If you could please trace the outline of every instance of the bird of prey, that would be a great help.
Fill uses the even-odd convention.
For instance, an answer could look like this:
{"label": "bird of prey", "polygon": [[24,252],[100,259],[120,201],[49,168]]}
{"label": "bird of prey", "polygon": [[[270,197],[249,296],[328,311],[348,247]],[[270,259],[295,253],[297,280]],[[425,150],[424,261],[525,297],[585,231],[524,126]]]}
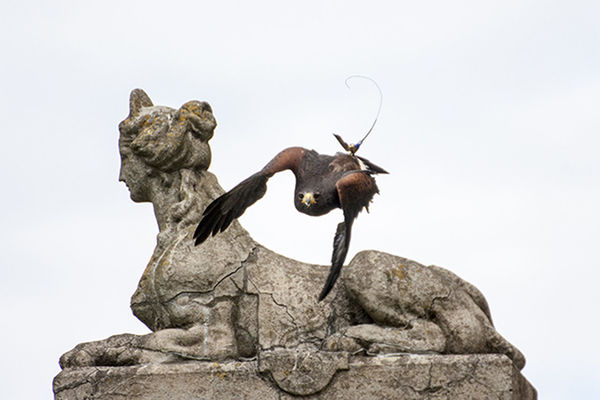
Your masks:
{"label": "bird of prey", "polygon": [[313,216],[321,216],[337,208],[343,209],[344,221],[338,224],[334,238],[331,268],[325,284],[318,298],[321,302],[333,287],[339,275],[348,251],[353,221],[361,210],[367,208],[375,193],[379,193],[373,174],[387,174],[385,170],[366,159],[354,154],[361,144],[348,145],[339,136],[335,135],[339,142],[351,154],[339,153],[333,156],[319,154],[315,151],[299,147],[287,148],[275,156],[263,169],[247,178],[228,192],[215,199],[205,210],[193,237],[196,245],[203,243],[208,237],[224,231],[233,220],[241,216],[247,208],[263,197],[266,191],[268,179],[276,173],[289,169],[294,173],[296,180],[294,195],[294,205],[299,212]]}

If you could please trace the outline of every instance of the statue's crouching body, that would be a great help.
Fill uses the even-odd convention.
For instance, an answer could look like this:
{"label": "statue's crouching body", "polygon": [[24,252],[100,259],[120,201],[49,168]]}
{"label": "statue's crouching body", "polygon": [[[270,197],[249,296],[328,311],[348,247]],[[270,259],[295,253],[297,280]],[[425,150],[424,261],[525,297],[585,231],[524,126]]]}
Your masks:
{"label": "statue's crouching body", "polygon": [[[236,221],[225,231],[194,247],[192,237],[193,231],[207,205],[223,192],[215,177],[207,171],[212,156],[208,143],[216,126],[210,105],[192,100],[178,109],[154,105],[142,90],[136,89],[130,96],[130,114],[120,125],[121,180],[130,188],[132,201],[152,202],[159,227],[157,245],[130,303],[133,313],[153,331],[146,335],[117,335],[101,341],[82,343],[61,357],[61,367],[130,365],[183,360],[241,360],[258,357],[260,371],[277,375],[277,357],[284,360],[290,352],[302,351],[311,354],[314,366],[330,364],[343,369],[349,354],[429,353],[499,353],[508,355],[520,370],[526,361],[521,353],[495,331],[485,298],[477,289],[445,269],[421,265],[413,261],[377,251],[362,251],[343,269],[340,281],[325,302],[317,302],[317,297],[327,275],[328,266],[310,265],[286,258],[257,244]],[[287,389],[303,394],[301,386]]]}

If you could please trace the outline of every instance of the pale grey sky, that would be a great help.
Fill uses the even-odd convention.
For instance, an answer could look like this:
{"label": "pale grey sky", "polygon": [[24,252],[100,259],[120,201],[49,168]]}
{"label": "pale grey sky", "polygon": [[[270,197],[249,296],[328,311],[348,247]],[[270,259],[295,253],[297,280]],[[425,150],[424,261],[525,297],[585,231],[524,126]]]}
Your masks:
{"label": "pale grey sky", "polygon": [[[157,229],[150,204],[132,204],[125,186],[117,181],[119,165],[117,124],[128,114],[128,92],[137,87],[145,89],[155,103],[176,107],[193,98],[211,102],[219,125],[212,140],[213,170],[226,190],[255,171],[285,146],[299,145],[330,154],[339,150],[332,131],[350,140],[361,138],[377,110],[377,91],[367,82],[353,81],[349,91],[343,84],[349,74],[366,74],[377,80],[385,95],[379,122],[360,152],[392,173],[378,178],[381,195],[376,197],[369,214],[361,213],[355,225],[349,259],[360,250],[373,248],[449,269],[478,287],[488,299],[497,329],[528,357],[524,373],[544,399],[600,398],[600,351],[595,344],[598,337],[600,205],[600,3],[592,1],[385,1],[306,1],[302,2],[112,1],[4,1],[0,5],[0,97],[2,192],[0,311],[3,316],[0,337],[5,346],[0,371],[0,399],[51,398],[51,379],[59,372],[58,357],[76,344],[124,332],[147,333],[147,329],[129,312],[129,300],[154,246]],[[293,177],[281,174],[270,181],[268,194],[240,219],[257,241],[290,257],[321,264],[329,263],[334,227],[341,218],[340,212],[316,219],[296,213],[292,204]]]}

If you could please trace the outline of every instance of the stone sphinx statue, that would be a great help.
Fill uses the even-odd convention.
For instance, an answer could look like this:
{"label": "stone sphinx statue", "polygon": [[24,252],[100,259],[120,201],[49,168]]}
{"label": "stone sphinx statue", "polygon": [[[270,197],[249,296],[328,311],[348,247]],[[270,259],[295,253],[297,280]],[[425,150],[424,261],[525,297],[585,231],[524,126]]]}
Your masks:
{"label": "stone sphinx statue", "polygon": [[351,370],[353,357],[367,358],[413,354],[502,354],[508,356],[507,362],[519,370],[526,364],[523,355],[494,329],[486,300],[476,288],[444,268],[422,265],[407,259],[372,250],[360,252],[343,268],[341,278],[325,302],[316,302],[319,291],[326,278],[329,266],[306,264],[275,253],[255,242],[236,220],[227,230],[195,247],[191,236],[206,206],[224,192],[214,175],[207,171],[211,161],[209,142],[217,125],[210,106],[206,102],[190,101],[177,109],[154,105],[144,91],[137,89],[130,94],[130,114],[120,125],[121,180],[128,186],[133,202],[152,202],[159,229],[157,244],[131,300],[132,311],[152,332],[145,335],[120,334],[100,341],[79,344],[59,359],[63,372],[55,379],[55,393],[65,393],[76,378],[65,383],[67,372],[88,368],[107,368],[196,362],[252,364],[254,373],[290,395],[307,395],[317,393],[329,385],[338,370]]}

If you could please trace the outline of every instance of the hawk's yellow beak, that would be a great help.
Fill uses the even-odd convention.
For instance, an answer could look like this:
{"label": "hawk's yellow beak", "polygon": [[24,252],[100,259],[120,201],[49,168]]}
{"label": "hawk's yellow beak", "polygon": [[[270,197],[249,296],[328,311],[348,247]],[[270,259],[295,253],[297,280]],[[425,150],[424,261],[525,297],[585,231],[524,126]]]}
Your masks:
{"label": "hawk's yellow beak", "polygon": [[312,193],[305,193],[301,201],[304,204],[308,207],[309,206],[316,203],[316,201]]}

